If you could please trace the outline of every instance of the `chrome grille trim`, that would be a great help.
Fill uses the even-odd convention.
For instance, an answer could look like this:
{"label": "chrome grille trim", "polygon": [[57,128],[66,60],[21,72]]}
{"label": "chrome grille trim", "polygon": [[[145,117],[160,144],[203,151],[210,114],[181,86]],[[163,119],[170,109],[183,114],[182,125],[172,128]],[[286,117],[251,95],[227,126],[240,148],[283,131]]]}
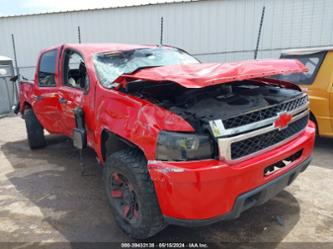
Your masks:
{"label": "chrome grille trim", "polygon": [[[257,122],[252,123],[234,128],[229,129],[225,129],[222,120],[218,120],[210,121],[210,126],[215,137],[219,138],[222,137],[226,137],[239,134],[242,133],[260,128],[273,124],[277,117],[275,116],[271,118],[270,118]],[[306,103],[306,104],[302,106],[299,108],[287,113],[292,115],[293,116],[298,113],[302,112],[308,109],[309,107],[309,103]]]}
{"label": "chrome grille trim", "polygon": [[[243,125],[227,129],[223,123],[224,121],[220,119],[216,120],[213,120],[209,122],[212,133],[216,138],[229,136],[234,135],[262,127],[267,126],[276,119],[276,114],[269,118]],[[280,106],[291,104],[306,98],[306,103],[293,110],[281,110],[278,112],[285,112],[289,113],[293,115],[296,113],[306,109],[309,107],[309,103],[307,99],[307,94],[303,93],[302,95],[290,100],[277,104],[267,107],[262,108],[240,115],[240,117],[244,117],[249,114],[257,113],[263,111],[270,110],[276,108]]]}
{"label": "chrome grille trim", "polygon": [[[292,99],[287,100],[283,102],[268,106],[269,107],[264,107],[244,113],[235,116],[227,119],[223,119],[223,122],[226,129],[232,129],[242,125],[258,122],[262,121],[266,119],[274,117],[277,112],[289,112],[300,107],[304,105],[308,102],[308,97],[306,93],[301,93],[300,95]],[[239,125],[233,124],[233,122],[238,123],[242,123]]]}
{"label": "chrome grille trim", "polygon": [[[236,132],[232,132],[229,134],[236,134],[241,132],[239,131],[248,131],[248,126],[257,130],[250,131],[246,133],[240,134],[230,137],[226,137],[224,136],[217,139],[218,143],[219,155],[219,159],[230,163],[234,163],[245,160],[258,154],[262,153],[289,141],[296,137],[300,132],[299,132],[288,138],[278,143],[243,157],[235,159],[232,159],[231,146],[233,143],[248,139],[257,136],[279,129],[274,126],[274,121],[278,118],[276,117],[254,123],[249,125],[244,126],[244,127]],[[309,115],[308,102],[307,104],[297,109],[290,112],[285,112],[292,115],[293,117],[289,125],[298,120],[304,117]]]}

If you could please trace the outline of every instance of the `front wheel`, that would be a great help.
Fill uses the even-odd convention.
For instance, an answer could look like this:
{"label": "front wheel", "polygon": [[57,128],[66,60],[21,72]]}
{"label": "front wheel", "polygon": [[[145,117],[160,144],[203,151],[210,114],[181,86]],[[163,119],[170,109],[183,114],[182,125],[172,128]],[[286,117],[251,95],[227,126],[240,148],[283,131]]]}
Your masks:
{"label": "front wheel", "polygon": [[148,172],[145,158],[139,150],[122,150],[117,152],[116,152],[107,158],[104,172],[105,186],[109,203],[117,223],[126,234],[135,239],[145,239],[150,237],[162,230],[165,226],[155,193],[154,187]]}

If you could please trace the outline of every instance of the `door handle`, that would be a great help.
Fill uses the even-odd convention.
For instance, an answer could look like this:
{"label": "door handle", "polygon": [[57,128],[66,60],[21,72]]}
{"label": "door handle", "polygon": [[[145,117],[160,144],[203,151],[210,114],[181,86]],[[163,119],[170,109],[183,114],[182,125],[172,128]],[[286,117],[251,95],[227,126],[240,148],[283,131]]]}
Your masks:
{"label": "door handle", "polygon": [[34,97],[36,101],[38,101],[42,99],[43,97],[39,95],[37,95]]}
{"label": "door handle", "polygon": [[68,102],[67,99],[66,99],[62,97],[60,99],[59,97],[59,102],[62,104],[66,104]]}

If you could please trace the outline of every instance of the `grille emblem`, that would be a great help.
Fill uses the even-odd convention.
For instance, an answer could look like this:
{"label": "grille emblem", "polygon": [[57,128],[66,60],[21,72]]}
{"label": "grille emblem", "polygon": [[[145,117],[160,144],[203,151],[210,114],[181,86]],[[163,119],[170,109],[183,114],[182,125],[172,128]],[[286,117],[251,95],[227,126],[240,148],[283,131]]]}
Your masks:
{"label": "grille emblem", "polygon": [[278,116],[274,123],[274,127],[279,129],[280,130],[285,129],[289,124],[292,119],[292,115],[289,114],[285,112],[281,113],[278,113]]}

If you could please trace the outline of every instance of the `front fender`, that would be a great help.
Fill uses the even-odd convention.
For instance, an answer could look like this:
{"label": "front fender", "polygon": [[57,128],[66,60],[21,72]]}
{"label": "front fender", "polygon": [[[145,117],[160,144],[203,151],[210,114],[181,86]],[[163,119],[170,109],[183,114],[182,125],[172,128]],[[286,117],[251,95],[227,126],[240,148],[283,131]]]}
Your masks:
{"label": "front fender", "polygon": [[[183,132],[193,132],[194,130],[192,126],[179,116],[169,111],[159,107],[149,102],[129,96],[117,96],[119,97],[106,98],[100,101],[100,103],[97,108],[97,113],[96,117],[98,121],[98,127],[96,130],[96,135],[98,139],[98,147],[101,148],[101,136],[104,129],[105,129],[113,133],[135,145],[142,150],[148,160],[152,160],[155,159],[155,151],[158,135],[160,130],[176,131]],[[98,154],[101,161],[103,161],[101,151],[99,150]]]}

